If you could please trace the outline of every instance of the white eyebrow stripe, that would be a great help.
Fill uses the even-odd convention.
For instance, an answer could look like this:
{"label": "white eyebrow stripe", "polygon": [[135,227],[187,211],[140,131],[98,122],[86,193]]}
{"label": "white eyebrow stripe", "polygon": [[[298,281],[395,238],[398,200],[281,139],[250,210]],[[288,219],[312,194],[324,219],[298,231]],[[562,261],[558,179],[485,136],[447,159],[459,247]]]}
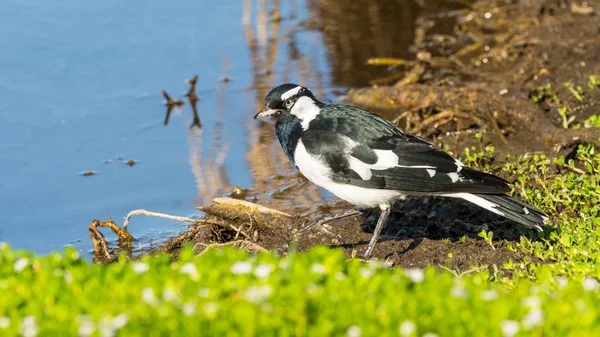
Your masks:
{"label": "white eyebrow stripe", "polygon": [[281,99],[284,100],[285,100],[297,94],[303,87],[302,86],[298,86],[294,88],[287,91],[281,95]]}

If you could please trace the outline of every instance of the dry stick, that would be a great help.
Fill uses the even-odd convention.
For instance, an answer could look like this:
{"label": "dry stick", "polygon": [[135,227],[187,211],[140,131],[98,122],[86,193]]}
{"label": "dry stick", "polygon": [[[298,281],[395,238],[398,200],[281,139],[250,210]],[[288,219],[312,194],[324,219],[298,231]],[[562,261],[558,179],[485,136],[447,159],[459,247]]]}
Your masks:
{"label": "dry stick", "polygon": [[427,118],[421,122],[422,127],[423,126],[427,126],[447,117],[452,117],[452,118],[456,117],[468,119],[472,119],[471,116],[467,115],[467,114],[451,110],[444,110],[434,115]]}
{"label": "dry stick", "polygon": [[234,238],[236,241],[240,234],[246,238],[246,239],[250,239],[249,235],[242,231],[242,229],[244,225],[240,225],[239,228],[233,225],[229,224],[227,225],[236,232],[236,234]]}
{"label": "dry stick", "polygon": [[251,247],[256,250],[264,252],[268,251],[267,249],[261,246],[250,241],[244,240],[235,240],[237,241],[232,241],[224,243],[216,243],[210,244],[198,243],[194,246],[194,250],[198,245],[202,245],[206,247],[203,251],[196,255],[200,256],[204,254],[211,248],[223,247],[237,245],[243,246],[244,245]]}
{"label": "dry stick", "polygon": [[123,225],[123,231],[127,230],[127,227],[131,216],[138,215],[144,215],[153,217],[157,217],[174,220],[184,222],[189,222],[194,223],[200,221],[197,219],[192,219],[187,217],[177,216],[162,213],[154,212],[147,211],[142,209],[138,209],[130,212],[128,214],[125,218]]}

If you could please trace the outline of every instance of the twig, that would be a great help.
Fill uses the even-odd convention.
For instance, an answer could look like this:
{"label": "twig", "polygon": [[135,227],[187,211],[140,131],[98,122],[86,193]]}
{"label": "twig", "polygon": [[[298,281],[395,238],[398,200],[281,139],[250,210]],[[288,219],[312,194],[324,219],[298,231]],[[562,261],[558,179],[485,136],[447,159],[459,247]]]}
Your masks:
{"label": "twig", "polygon": [[123,226],[123,230],[127,230],[127,227],[129,223],[131,216],[138,215],[144,215],[153,217],[157,217],[174,220],[184,222],[190,222],[192,223],[199,222],[199,220],[180,216],[176,216],[162,213],[154,212],[147,211],[142,209],[140,209],[129,212],[125,218]]}
{"label": "twig", "polygon": [[447,117],[449,117],[456,118],[454,117],[469,119],[473,120],[474,119],[470,116],[464,113],[458,112],[456,112],[452,110],[444,110],[434,115],[427,118],[420,123],[423,126],[431,125],[431,124]]}
{"label": "twig", "polygon": [[575,172],[586,176],[587,172],[569,164],[565,163],[566,164],[562,164],[562,166]]}
{"label": "twig", "polygon": [[197,243],[194,248],[199,245],[202,245],[206,247],[203,251],[198,254],[198,256],[202,255],[212,248],[224,247],[229,246],[233,246],[235,245],[251,247],[257,251],[265,252],[269,251],[267,249],[259,245],[249,241],[245,240],[235,240],[237,241],[232,241],[224,243],[215,243],[211,244]]}
{"label": "twig", "polygon": [[241,235],[244,236],[245,239],[250,239],[249,235],[242,231],[243,225],[239,225],[241,226],[238,228],[231,224],[228,224],[228,226],[236,232],[236,236],[235,234],[234,240],[237,240],[239,236],[239,234],[243,234]]}

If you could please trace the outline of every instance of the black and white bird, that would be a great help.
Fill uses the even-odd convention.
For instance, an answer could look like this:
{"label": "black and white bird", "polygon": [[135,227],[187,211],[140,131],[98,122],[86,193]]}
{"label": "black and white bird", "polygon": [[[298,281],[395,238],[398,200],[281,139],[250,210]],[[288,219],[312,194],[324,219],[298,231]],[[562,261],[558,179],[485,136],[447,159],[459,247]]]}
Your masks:
{"label": "black and white bird", "polygon": [[420,196],[433,195],[464,199],[494,213],[519,223],[527,227],[540,230],[548,218],[543,212],[505,194],[510,191],[507,180],[466,167],[461,162],[425,140],[404,132],[380,116],[351,105],[325,104],[317,99],[307,88],[294,84],[283,84],[271,90],[264,100],[264,109],[254,115],[255,119],[273,115],[276,119],[276,134],[286,155],[302,174],[312,182],[360,208],[369,207],[379,207],[382,211],[364,256],[369,257],[390,213],[391,204],[410,195]]}

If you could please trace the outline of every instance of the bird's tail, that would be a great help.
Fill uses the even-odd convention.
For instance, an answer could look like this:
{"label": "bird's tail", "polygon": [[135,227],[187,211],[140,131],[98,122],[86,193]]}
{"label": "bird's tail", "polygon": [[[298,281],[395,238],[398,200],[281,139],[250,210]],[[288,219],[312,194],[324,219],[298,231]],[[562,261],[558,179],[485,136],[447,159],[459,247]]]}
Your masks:
{"label": "bird's tail", "polygon": [[471,202],[485,209],[519,223],[527,227],[536,229],[540,231],[542,230],[542,226],[548,222],[548,216],[538,209],[509,196],[501,194],[483,194],[457,193],[449,196],[458,197]]}

